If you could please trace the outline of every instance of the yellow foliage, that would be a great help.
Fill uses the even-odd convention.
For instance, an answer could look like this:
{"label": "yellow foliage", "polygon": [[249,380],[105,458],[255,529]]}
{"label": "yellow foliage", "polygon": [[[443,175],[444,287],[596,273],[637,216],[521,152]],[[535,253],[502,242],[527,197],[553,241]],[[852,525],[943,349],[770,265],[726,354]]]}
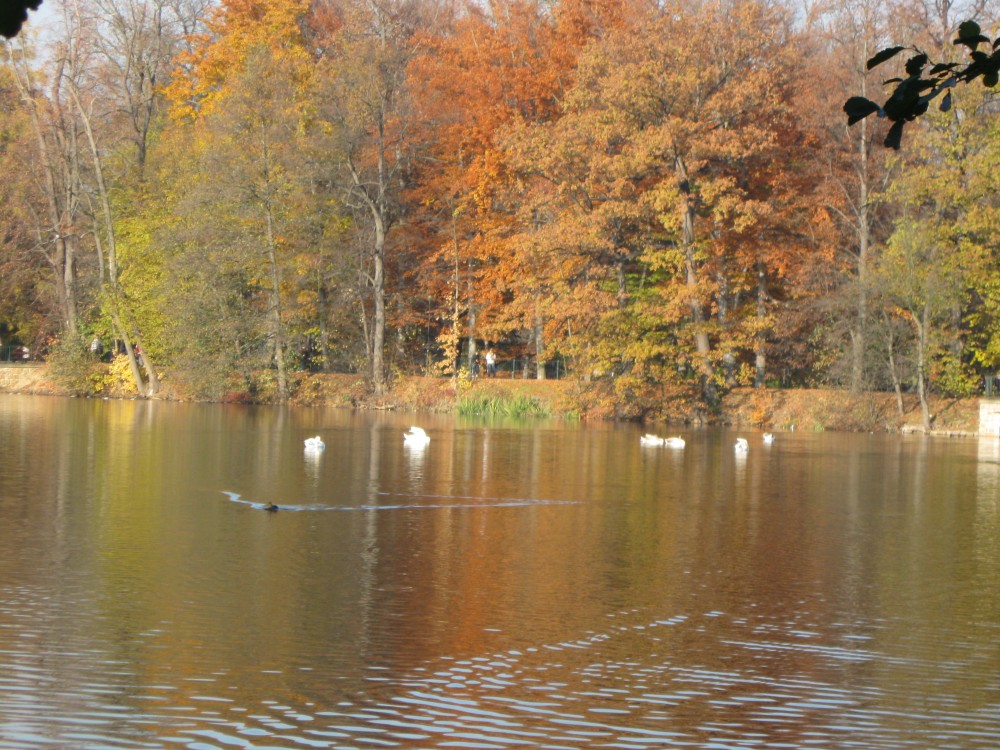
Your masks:
{"label": "yellow foliage", "polygon": [[309,12],[309,0],[224,0],[206,23],[211,34],[192,36],[193,50],[179,56],[177,74],[164,91],[171,102],[171,116],[177,120],[191,119],[208,112],[227,95],[227,85],[231,78],[245,67],[250,56],[257,49],[268,49],[276,62],[299,72],[295,77],[302,82],[305,78],[309,56],[302,33],[303,20]]}
{"label": "yellow foliage", "polygon": [[128,395],[136,395],[138,393],[129,362],[128,357],[122,353],[114,357],[111,362],[106,376],[106,380],[110,388],[117,392]]}

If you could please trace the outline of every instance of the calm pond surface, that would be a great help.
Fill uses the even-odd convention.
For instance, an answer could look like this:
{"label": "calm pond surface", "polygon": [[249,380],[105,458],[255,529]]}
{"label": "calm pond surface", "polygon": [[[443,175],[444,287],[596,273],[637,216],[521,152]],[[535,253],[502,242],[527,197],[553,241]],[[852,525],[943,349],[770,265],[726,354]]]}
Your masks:
{"label": "calm pond surface", "polygon": [[[1000,441],[878,435],[779,433],[771,446],[755,431],[688,430],[684,450],[641,447],[636,426],[485,422],[385,413],[0,396],[0,748],[27,748],[714,748],[1000,748]],[[402,433],[417,418],[432,439],[423,451],[403,447]],[[306,455],[302,440],[317,434],[326,441],[321,456]],[[732,450],[737,435],[751,442],[746,456]]]}

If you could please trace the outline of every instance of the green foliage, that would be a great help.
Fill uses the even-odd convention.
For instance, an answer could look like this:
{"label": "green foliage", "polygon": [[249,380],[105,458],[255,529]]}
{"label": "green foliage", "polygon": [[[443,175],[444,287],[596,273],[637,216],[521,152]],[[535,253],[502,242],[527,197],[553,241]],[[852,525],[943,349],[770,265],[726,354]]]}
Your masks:
{"label": "green foliage", "polygon": [[459,415],[468,416],[514,417],[518,418],[531,417],[547,417],[551,414],[550,410],[535,397],[515,395],[494,394],[490,395],[480,394],[472,394],[459,399],[456,410]]}
{"label": "green foliage", "polygon": [[101,390],[102,369],[90,354],[88,348],[88,343],[81,338],[65,336],[50,347],[48,359],[49,374],[60,385],[72,394],[80,396],[91,395]]}
{"label": "green foliage", "polygon": [[975,374],[958,359],[953,356],[942,356],[936,361],[932,376],[933,385],[935,390],[943,395],[955,397],[968,397],[978,395],[980,388],[979,380]]}

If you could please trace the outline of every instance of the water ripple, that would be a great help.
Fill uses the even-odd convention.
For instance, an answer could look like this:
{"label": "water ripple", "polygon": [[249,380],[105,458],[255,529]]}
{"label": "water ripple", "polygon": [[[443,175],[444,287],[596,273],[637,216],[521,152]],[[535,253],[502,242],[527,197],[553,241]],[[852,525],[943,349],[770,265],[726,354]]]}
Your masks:
{"label": "water ripple", "polygon": [[[470,509],[539,506],[581,505],[584,501],[572,500],[534,499],[431,495],[413,495],[380,492],[376,495],[385,497],[446,499],[454,502],[438,503],[412,503],[345,505],[319,505],[281,504],[277,507],[282,511],[377,511],[400,510],[449,509]],[[257,509],[265,509],[270,504],[245,499],[239,493],[222,490],[231,502],[247,505]]]}

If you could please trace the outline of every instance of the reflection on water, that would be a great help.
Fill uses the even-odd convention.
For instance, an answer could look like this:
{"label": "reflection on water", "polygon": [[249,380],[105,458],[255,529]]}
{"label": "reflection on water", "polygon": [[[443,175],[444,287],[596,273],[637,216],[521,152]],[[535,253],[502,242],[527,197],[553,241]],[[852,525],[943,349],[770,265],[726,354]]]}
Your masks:
{"label": "reflection on water", "polygon": [[[409,417],[320,410],[3,397],[0,410],[0,748],[287,748],[402,747],[995,748],[1000,709],[1000,523],[997,440],[929,440],[915,436],[778,434],[772,446],[748,431],[749,452],[734,452],[735,431],[690,431],[684,450],[641,448],[633,426],[522,425],[423,418],[432,441],[419,451],[402,445]],[[319,433],[328,447],[320,455],[305,455],[302,439]]]}

